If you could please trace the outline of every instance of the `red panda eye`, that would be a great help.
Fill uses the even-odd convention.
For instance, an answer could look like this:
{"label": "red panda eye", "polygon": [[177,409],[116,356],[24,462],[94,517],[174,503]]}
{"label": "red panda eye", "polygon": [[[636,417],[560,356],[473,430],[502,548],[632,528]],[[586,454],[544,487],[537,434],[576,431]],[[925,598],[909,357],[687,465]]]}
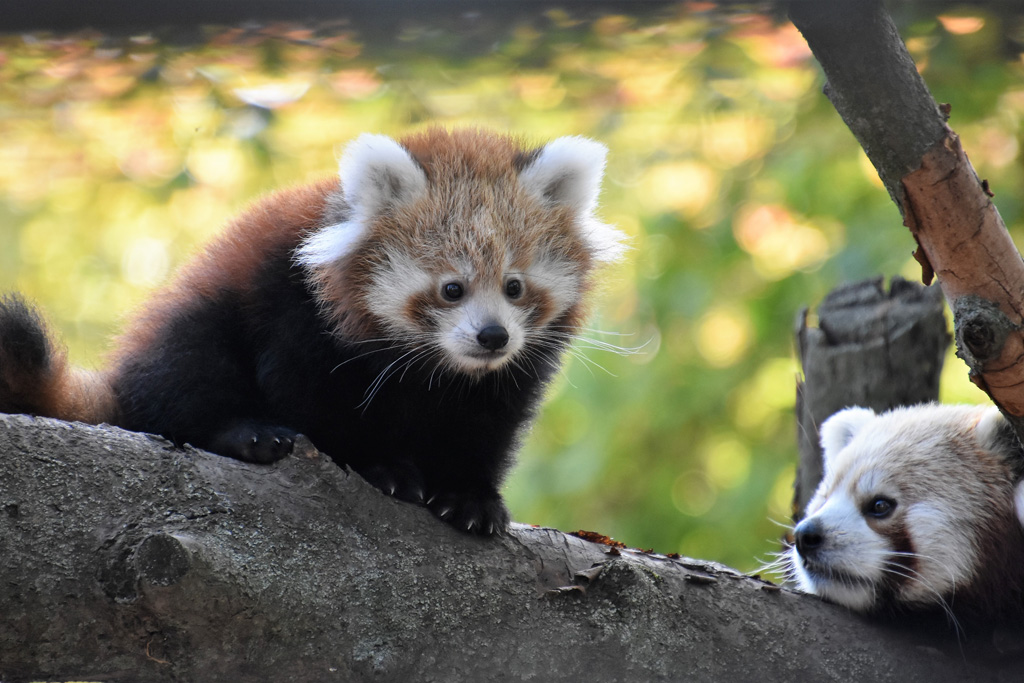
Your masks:
{"label": "red panda eye", "polygon": [[449,301],[455,301],[459,299],[463,296],[464,292],[462,285],[456,282],[450,282],[442,285],[442,297]]}
{"label": "red panda eye", "polygon": [[865,512],[873,517],[881,519],[889,516],[896,507],[896,502],[890,499],[883,497],[877,497],[870,502],[866,508]]}
{"label": "red panda eye", "polygon": [[521,296],[523,289],[523,285],[521,281],[517,279],[511,279],[506,284],[505,289],[506,295],[510,298],[515,299]]}

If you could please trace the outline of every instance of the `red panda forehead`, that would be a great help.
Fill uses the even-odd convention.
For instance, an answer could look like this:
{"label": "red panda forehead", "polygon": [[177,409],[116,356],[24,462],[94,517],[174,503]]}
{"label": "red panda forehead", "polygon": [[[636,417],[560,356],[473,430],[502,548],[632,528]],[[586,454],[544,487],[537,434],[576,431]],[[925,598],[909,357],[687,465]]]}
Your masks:
{"label": "red panda forehead", "polygon": [[560,265],[560,271],[571,271],[583,277],[592,269],[593,260],[569,217],[558,211],[530,212],[510,203],[494,202],[485,197],[479,201],[466,200],[468,193],[458,193],[453,197],[429,196],[410,206],[380,217],[373,224],[361,250],[370,262],[384,265],[391,254],[397,253],[420,264],[423,269],[434,274],[471,273],[484,280],[499,280],[509,272],[525,272],[539,264]]}
{"label": "red panda forehead", "polygon": [[990,468],[980,464],[976,453],[949,447],[948,441],[943,449],[925,449],[914,453],[889,451],[876,458],[863,458],[850,464],[848,468],[833,479],[824,494],[824,499],[843,492],[860,503],[880,495],[895,498],[904,508],[917,502],[929,501],[947,506],[951,509],[970,509],[977,506],[991,505],[1002,496],[1001,492],[1013,489],[1007,476],[996,468]]}
{"label": "red panda forehead", "polygon": [[426,131],[403,138],[401,142],[423,169],[430,183],[434,184],[447,178],[470,177],[483,181],[498,182],[511,179],[522,166],[529,152],[524,152],[516,140],[510,137],[473,129],[462,129],[449,132],[439,128],[431,128]]}

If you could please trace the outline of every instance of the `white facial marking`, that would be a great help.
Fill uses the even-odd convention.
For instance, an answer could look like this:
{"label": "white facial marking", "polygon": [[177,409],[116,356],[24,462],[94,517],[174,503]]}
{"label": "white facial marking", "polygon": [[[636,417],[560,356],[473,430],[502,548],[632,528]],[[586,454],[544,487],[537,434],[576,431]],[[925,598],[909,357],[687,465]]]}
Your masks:
{"label": "white facial marking", "polygon": [[552,318],[556,318],[578,302],[581,296],[580,287],[580,278],[572,265],[562,260],[549,257],[540,259],[530,265],[526,271],[526,287],[541,288],[549,297],[553,305]]}
{"label": "white facial marking", "polygon": [[907,527],[912,529],[915,547],[922,549],[917,558],[916,574],[901,586],[900,599],[908,603],[930,604],[936,601],[937,596],[949,593],[958,585],[966,584],[972,577],[976,556],[971,537],[966,528],[954,517],[955,513],[933,502],[919,502],[910,506],[906,512]]}
{"label": "white facial marking", "polygon": [[812,515],[806,519],[817,521],[824,539],[823,544],[811,558],[804,559],[794,548],[790,551],[799,586],[804,590],[855,609],[867,609],[875,601],[875,585],[883,577],[888,551],[888,542],[868,526],[855,500],[843,491],[831,497]]}
{"label": "white facial marking", "polygon": [[390,329],[401,333],[414,335],[422,331],[409,319],[405,307],[410,298],[434,286],[434,281],[415,260],[401,252],[393,251],[388,254],[388,267],[378,269],[374,274],[370,290],[370,298],[373,303],[373,311],[382,318]]}

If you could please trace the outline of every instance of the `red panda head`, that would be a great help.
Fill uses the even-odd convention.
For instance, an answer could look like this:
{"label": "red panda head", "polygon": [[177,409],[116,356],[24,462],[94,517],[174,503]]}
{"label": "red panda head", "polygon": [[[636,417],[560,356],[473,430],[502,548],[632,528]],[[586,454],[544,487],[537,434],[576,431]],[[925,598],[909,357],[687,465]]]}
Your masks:
{"label": "red panda head", "polygon": [[1013,594],[1019,598],[1024,540],[1021,530],[1021,451],[1012,430],[994,407],[925,405],[898,409],[878,415],[866,408],[848,408],[832,416],[820,427],[825,474],[801,521],[794,529],[795,544],[789,551],[789,565],[801,589],[860,611],[877,611],[886,608],[944,606],[957,612],[998,611]]}
{"label": "red panda head", "polygon": [[397,141],[378,135],[363,135],[348,145],[340,161],[340,190],[330,203],[324,226],[305,237],[295,256],[311,275],[326,314],[341,337],[350,340],[384,339],[437,355],[444,367],[470,374],[496,370],[534,343],[542,345],[572,337],[584,314],[583,303],[595,267],[622,254],[621,233],[594,216],[607,150],[597,142],[577,137],[560,138],[537,150],[524,151],[510,138],[473,130],[451,132],[435,129]]}

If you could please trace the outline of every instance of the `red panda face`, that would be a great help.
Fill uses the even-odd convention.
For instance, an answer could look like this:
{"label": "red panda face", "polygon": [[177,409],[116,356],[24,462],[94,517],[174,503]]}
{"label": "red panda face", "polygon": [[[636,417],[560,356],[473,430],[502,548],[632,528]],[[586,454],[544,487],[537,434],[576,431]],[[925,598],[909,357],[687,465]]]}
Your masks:
{"label": "red panda face", "polygon": [[470,374],[495,370],[514,360],[529,347],[550,345],[569,331],[551,325],[565,319],[567,313],[579,304],[584,285],[579,267],[550,257],[532,260],[524,267],[515,266],[512,255],[506,254],[501,268],[481,269],[465,258],[455,259],[451,266],[442,267],[409,254],[390,253],[385,263],[375,270],[367,294],[371,307],[384,326],[387,337],[410,340],[410,346],[418,346],[427,357],[433,357],[449,368]]}
{"label": "red panda face", "polygon": [[342,339],[386,339],[406,347],[409,356],[469,375],[498,370],[533,349],[556,347],[572,337],[584,314],[583,300],[595,266],[622,253],[621,233],[593,217],[606,152],[600,144],[579,138],[561,138],[538,150],[523,152],[511,139],[477,131],[429,131],[398,143],[380,136],[362,136],[348,147],[341,161],[341,191],[334,214],[327,216],[326,225],[305,238],[295,257],[309,271],[323,305]]}
{"label": "red panda face", "polygon": [[829,419],[821,427],[825,474],[801,521],[794,529],[794,545],[788,552],[788,563],[801,589],[865,613],[897,605],[916,607],[945,604],[958,596],[969,601],[986,566],[999,566],[1000,544],[1020,539],[1020,526],[1014,501],[1021,489],[1014,486],[1011,463],[1018,455],[1006,423],[994,408],[932,405],[898,409],[879,415],[862,408],[845,409]]}

